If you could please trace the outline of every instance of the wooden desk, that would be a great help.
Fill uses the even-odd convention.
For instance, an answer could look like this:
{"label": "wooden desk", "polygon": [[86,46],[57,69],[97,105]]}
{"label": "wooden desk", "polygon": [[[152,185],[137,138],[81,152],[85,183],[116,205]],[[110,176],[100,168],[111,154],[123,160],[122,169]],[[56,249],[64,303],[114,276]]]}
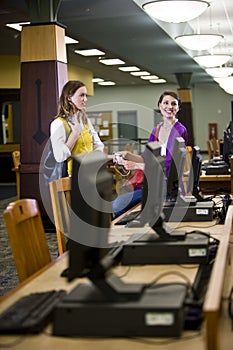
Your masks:
{"label": "wooden desk", "polygon": [[205,175],[203,171],[203,173],[200,177],[200,186],[201,192],[205,195],[215,194],[217,192],[224,192],[233,194],[233,156],[231,156],[230,162],[231,174],[227,175]]}
{"label": "wooden desk", "polygon": [[201,175],[200,178],[200,186],[201,192],[205,195],[215,194],[215,193],[219,192],[233,193],[232,182],[231,175]]}
{"label": "wooden desk", "polygon": [[[220,244],[210,281],[204,305],[205,321],[201,332],[185,331],[180,339],[148,338],[79,338],[69,338],[55,337],[51,336],[51,326],[49,325],[45,331],[39,335],[17,336],[0,336],[0,344],[14,344],[11,348],[19,350],[31,349],[35,350],[50,349],[62,350],[66,348],[70,350],[74,349],[85,350],[103,350],[107,349],[116,350],[120,349],[135,350],[145,350],[149,349],[164,350],[197,350],[232,350],[233,334],[230,321],[227,314],[226,301],[222,303],[222,296],[228,296],[233,280],[233,269],[227,260],[230,255],[233,257],[233,248],[229,249],[229,241],[232,231],[233,207],[229,207],[227,217],[224,225],[213,226],[208,222],[195,223],[195,230],[197,226],[201,230],[206,231],[220,239]],[[20,297],[29,293],[39,291],[45,291],[51,289],[65,289],[69,291],[75,287],[77,283],[84,280],[76,280],[71,283],[60,277],[61,271],[68,266],[68,253],[65,253],[47,267],[1,299],[0,312],[9,306]],[[183,266],[159,265],[157,266],[139,266],[131,267],[129,271],[127,266],[118,266],[114,271],[121,276],[124,281],[129,283],[134,282],[148,283],[165,271],[179,271],[186,274],[193,281],[197,267],[195,266]],[[122,228],[112,229],[113,237],[117,237],[121,240]],[[177,228],[184,227],[188,231],[194,230],[190,223],[180,223]],[[131,234],[134,229],[127,229],[125,237]],[[178,278],[173,276],[173,281]]]}

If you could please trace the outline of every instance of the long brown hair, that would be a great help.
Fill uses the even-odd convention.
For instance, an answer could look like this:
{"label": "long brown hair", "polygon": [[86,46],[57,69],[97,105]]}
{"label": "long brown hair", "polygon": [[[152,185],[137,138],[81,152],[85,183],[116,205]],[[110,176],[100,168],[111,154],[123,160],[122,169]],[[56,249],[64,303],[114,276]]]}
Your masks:
{"label": "long brown hair", "polygon": [[72,97],[78,89],[85,86],[86,85],[82,82],[77,80],[70,80],[64,85],[59,101],[58,109],[58,113],[55,118],[59,117],[66,118],[66,119],[71,116],[78,112],[78,118],[82,118],[83,123],[87,125],[87,116],[84,110],[80,111],[78,110],[76,106],[70,99],[71,95]]}

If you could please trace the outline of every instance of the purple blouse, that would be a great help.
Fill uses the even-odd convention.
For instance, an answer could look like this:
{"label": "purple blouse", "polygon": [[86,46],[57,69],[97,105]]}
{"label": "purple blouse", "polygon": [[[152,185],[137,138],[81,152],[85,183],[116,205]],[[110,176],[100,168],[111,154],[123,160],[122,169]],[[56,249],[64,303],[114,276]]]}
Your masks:
{"label": "purple blouse", "polygon": [[[168,139],[166,153],[166,163],[165,161],[166,169],[166,176],[168,176],[171,161],[172,157],[172,153],[174,144],[175,138],[180,137],[184,139],[186,147],[187,145],[188,139],[188,135],[186,127],[178,121],[177,121],[172,128]],[[158,141],[158,139],[156,136],[156,131],[157,127],[161,127],[159,123],[152,131],[148,140],[148,142]]]}

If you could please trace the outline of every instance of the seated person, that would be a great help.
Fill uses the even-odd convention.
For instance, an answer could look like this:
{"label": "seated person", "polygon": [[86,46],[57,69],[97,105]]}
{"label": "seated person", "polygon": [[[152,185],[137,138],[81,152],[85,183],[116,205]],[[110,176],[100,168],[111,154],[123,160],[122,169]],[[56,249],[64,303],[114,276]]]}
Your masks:
{"label": "seated person", "polygon": [[[181,105],[181,101],[178,95],[172,91],[165,91],[159,98],[158,104],[162,117],[162,122],[153,128],[153,129],[147,142],[159,141],[161,144],[161,155],[166,157],[165,166],[166,177],[168,177],[169,170],[171,161],[174,142],[177,137],[182,137],[187,145],[188,135],[186,127],[178,121],[177,114]],[[136,189],[118,196],[113,202],[113,213],[115,218],[122,214],[137,204],[141,202],[142,196],[142,188],[138,188]],[[127,151],[122,151],[122,160],[117,163],[123,165],[126,170],[133,171],[139,169],[144,170],[144,153],[137,155]]]}

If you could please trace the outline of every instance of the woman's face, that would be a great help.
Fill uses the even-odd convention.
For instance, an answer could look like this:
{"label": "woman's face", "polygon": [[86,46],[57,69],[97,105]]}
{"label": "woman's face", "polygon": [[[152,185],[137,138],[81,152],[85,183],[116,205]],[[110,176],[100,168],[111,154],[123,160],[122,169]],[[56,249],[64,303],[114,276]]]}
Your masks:
{"label": "woman's face", "polygon": [[76,91],[73,96],[70,97],[70,99],[76,106],[79,110],[82,110],[86,108],[87,96],[87,90],[85,86],[83,86],[76,90]]}
{"label": "woman's face", "polygon": [[174,118],[179,110],[178,100],[170,95],[165,95],[167,96],[164,96],[162,101],[159,105],[159,108],[161,113],[163,117],[170,119]]}

